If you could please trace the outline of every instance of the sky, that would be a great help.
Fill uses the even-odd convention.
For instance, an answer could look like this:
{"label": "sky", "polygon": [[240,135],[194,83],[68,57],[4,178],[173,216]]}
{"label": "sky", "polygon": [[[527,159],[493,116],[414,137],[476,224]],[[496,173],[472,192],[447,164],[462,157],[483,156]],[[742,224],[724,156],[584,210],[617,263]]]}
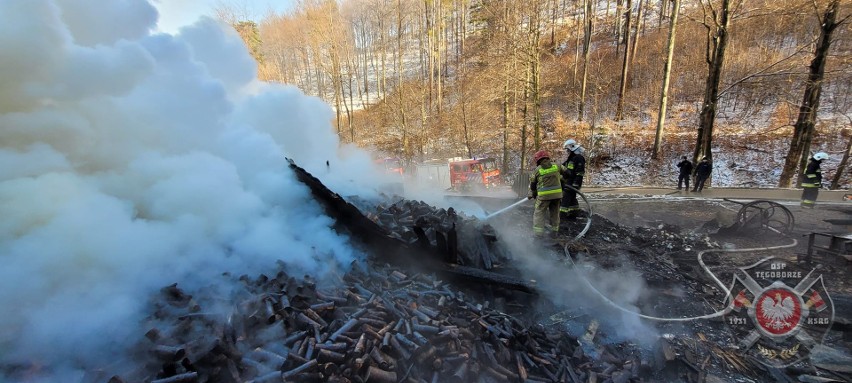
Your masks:
{"label": "sky", "polygon": [[215,9],[223,6],[234,10],[238,16],[257,21],[270,12],[281,13],[289,9],[294,4],[295,0],[150,0],[155,6],[160,14],[157,25],[159,31],[174,34],[180,27],[194,23],[200,16],[215,16]]}

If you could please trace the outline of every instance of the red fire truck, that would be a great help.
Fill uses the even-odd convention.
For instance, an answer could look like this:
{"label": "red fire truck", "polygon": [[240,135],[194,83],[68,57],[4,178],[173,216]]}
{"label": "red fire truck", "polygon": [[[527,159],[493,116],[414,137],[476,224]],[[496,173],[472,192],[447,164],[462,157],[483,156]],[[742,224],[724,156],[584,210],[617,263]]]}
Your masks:
{"label": "red fire truck", "polygon": [[398,158],[394,158],[388,157],[389,158],[378,159],[374,161],[380,168],[384,169],[386,174],[399,174],[401,177],[403,174],[403,167],[400,160]]}
{"label": "red fire truck", "polygon": [[477,159],[452,159],[448,162],[450,173],[450,181],[452,189],[459,191],[468,191],[472,190],[494,188],[501,184],[500,175],[500,171],[496,166],[496,160],[488,158]]}

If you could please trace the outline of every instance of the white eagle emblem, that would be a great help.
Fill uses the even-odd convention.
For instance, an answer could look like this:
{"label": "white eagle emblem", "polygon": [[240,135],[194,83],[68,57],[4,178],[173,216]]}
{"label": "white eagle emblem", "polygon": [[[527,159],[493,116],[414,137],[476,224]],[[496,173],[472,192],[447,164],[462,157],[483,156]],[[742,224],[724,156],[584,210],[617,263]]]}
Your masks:
{"label": "white eagle emblem", "polygon": [[766,296],[760,303],[760,311],[759,315],[766,321],[768,326],[776,330],[780,330],[791,327],[793,325],[787,321],[794,315],[795,304],[792,298],[787,296],[782,299],[781,294],[776,293],[774,298],[770,296]]}

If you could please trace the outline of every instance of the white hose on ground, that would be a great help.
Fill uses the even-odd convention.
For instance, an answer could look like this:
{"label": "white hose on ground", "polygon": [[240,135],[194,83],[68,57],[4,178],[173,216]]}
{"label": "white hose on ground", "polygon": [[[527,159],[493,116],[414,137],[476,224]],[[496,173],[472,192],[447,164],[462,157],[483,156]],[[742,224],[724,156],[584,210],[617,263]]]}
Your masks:
{"label": "white hose on ground", "polygon": [[[643,314],[625,308],[614,302],[592,285],[583,275],[578,272],[579,276],[588,287],[609,305],[619,310],[644,319],[659,321],[674,322],[681,322],[714,318],[726,315],[732,310],[731,297],[731,290],[722,283],[703,261],[703,255],[707,253],[713,253],[717,252],[728,253],[738,253],[775,250],[794,247],[798,244],[798,240],[792,239],[792,243],[785,245],[753,248],[737,249],[710,249],[699,252],[697,256],[700,265],[716,284],[720,286],[725,293],[727,306],[725,309],[709,314],[694,317],[672,318],[657,317]],[[566,244],[564,248],[565,255],[570,261],[573,267],[577,266],[570,255]]]}

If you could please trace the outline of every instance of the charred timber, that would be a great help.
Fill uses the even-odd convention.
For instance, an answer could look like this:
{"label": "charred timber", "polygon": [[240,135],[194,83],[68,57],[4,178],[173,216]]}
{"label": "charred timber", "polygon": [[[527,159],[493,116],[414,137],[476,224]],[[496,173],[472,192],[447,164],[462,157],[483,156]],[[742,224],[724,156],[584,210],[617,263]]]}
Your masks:
{"label": "charred timber", "polygon": [[443,263],[444,257],[457,258],[457,236],[454,223],[447,236],[448,252],[439,252],[436,247],[411,246],[406,242],[391,236],[390,232],[363,215],[359,209],[326,187],[323,183],[288,158],[290,168],[294,171],[298,179],[309,187],[314,195],[324,206],[328,214],[336,219],[338,224],[342,226],[372,250],[381,261],[399,265],[412,265],[427,269],[457,280],[480,284],[487,284],[534,294],[536,293],[534,286],[521,279],[475,268]]}

